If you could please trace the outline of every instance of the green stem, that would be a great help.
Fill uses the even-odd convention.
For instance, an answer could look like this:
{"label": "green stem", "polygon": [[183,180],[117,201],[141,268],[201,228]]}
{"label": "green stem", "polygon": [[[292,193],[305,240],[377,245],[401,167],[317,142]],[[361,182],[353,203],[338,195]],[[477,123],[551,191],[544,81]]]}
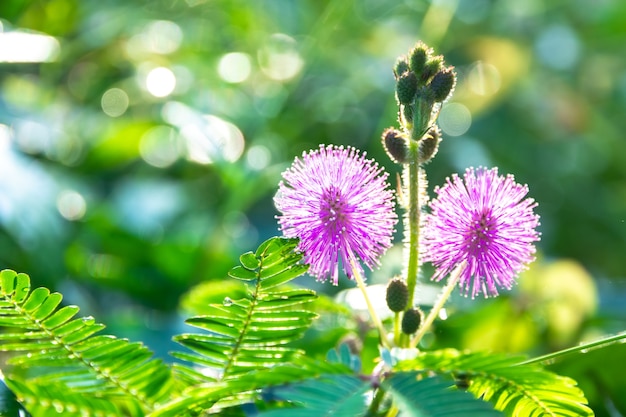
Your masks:
{"label": "green stem", "polygon": [[400,313],[396,312],[397,313],[394,313],[393,323],[394,335],[394,345],[399,346],[400,344],[400,339],[401,335],[400,328],[401,330],[400,321]]}
{"label": "green stem", "polygon": [[378,411],[379,408],[384,398],[385,394],[385,393],[382,389],[378,388],[370,405],[367,412],[366,417],[373,417],[377,415]]}
{"label": "green stem", "polygon": [[525,364],[540,363],[545,365],[564,355],[589,351],[589,350],[601,348],[607,345],[619,342],[626,340],[626,332],[622,332],[622,333],[612,336],[595,341],[576,346],[530,359],[520,363],[521,365]]}
{"label": "green stem", "polygon": [[370,315],[374,324],[378,329],[382,345],[387,348],[391,348],[391,347],[387,339],[386,331],[371,302],[367,292],[366,286],[362,277],[356,265],[355,261],[351,255],[350,258],[350,264],[353,275],[362,294],[364,298]]}
{"label": "green stem", "polygon": [[414,348],[416,347],[437,316],[459,281],[460,276],[466,265],[465,261],[455,268],[455,270],[449,275],[448,281],[436,303],[435,304],[411,341],[410,346]]}
{"label": "green stem", "polygon": [[409,148],[410,163],[408,165],[408,179],[405,175],[405,181],[408,181],[408,203],[407,224],[404,226],[408,228],[408,260],[406,281],[408,289],[408,299],[407,308],[413,308],[414,296],[419,270],[419,243],[420,221],[420,212],[419,181],[420,183],[419,172],[420,169],[418,161],[419,153],[417,141],[410,140]]}

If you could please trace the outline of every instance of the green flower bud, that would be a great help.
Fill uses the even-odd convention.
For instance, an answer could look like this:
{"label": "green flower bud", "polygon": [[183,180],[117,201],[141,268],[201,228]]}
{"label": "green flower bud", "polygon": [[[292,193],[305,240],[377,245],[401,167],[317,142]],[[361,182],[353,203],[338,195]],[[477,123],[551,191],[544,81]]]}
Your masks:
{"label": "green flower bud", "polygon": [[417,91],[417,77],[413,72],[409,71],[401,75],[398,79],[396,85],[396,96],[399,103],[406,105],[413,103],[414,98]]}
{"label": "green flower bud", "polygon": [[456,80],[456,75],[452,67],[447,67],[436,73],[430,83],[429,87],[432,93],[433,98],[435,102],[442,102],[447,99],[453,90],[455,86]]}
{"label": "green flower bud", "polygon": [[405,282],[400,278],[393,278],[387,285],[386,295],[386,299],[387,305],[391,311],[395,312],[399,312],[404,311],[407,305],[408,299],[408,288]]}
{"label": "green flower bud", "polygon": [[416,45],[409,53],[409,67],[416,75],[421,76],[422,72],[423,72],[429,57],[432,53],[432,50],[426,46],[423,42],[419,41]]}
{"label": "green flower bud", "polygon": [[421,75],[420,81],[427,84],[429,80],[437,73],[442,70],[443,66],[443,56],[439,55],[431,58],[426,63]]}
{"label": "green flower bud", "polygon": [[411,308],[404,312],[401,324],[401,328],[403,333],[410,335],[417,331],[422,321],[422,311],[418,308]]}
{"label": "green flower bud", "polygon": [[383,146],[388,155],[394,162],[402,164],[408,162],[408,151],[407,138],[399,131],[393,128],[387,128],[382,135],[382,140]]}
{"label": "green flower bud", "polygon": [[400,57],[396,62],[396,63],[393,70],[395,78],[397,79],[401,76],[406,72],[409,71],[409,65],[406,59],[406,57]]}
{"label": "green flower bud", "polygon": [[433,126],[424,137],[420,139],[418,151],[419,161],[422,164],[430,161],[437,153],[440,140],[440,132],[438,126]]}

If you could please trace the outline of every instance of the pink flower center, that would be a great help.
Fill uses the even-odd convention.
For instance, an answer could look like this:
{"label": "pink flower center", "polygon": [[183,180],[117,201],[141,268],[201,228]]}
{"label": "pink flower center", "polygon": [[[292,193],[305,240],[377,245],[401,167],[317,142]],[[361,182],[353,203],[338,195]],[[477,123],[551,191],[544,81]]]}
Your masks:
{"label": "pink flower center", "polygon": [[469,242],[470,252],[474,254],[488,247],[493,239],[493,233],[495,220],[491,214],[491,210],[486,210],[476,216],[477,218],[473,223],[468,238]]}
{"label": "pink flower center", "polygon": [[321,201],[319,214],[321,219],[325,226],[327,226],[329,230],[335,231],[340,230],[345,226],[346,218],[346,212],[347,204],[340,191],[335,187],[332,186],[324,191]]}

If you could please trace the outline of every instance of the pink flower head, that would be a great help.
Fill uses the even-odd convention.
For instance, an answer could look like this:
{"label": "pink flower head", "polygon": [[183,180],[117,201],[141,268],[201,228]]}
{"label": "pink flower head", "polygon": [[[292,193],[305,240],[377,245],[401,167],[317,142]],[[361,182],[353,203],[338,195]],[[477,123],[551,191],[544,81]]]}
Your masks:
{"label": "pink flower head", "polygon": [[534,242],[538,241],[540,236],[536,229],[539,224],[539,216],[532,211],[538,205],[532,198],[525,198],[529,187],[515,183],[513,175],[499,176],[497,168],[489,169],[481,167],[467,169],[462,180],[456,173],[443,187],[436,187],[437,198],[430,203],[431,213],[426,215],[422,235],[421,249],[424,261],[431,262],[436,269],[433,279],[438,281],[453,271],[455,267],[465,261],[466,265],[460,277],[461,292],[465,295],[471,294],[472,298],[482,292],[485,297],[498,295],[498,288],[511,289],[516,277],[534,258],[535,251]]}
{"label": "pink flower head", "polygon": [[291,167],[284,172],[275,201],[276,207],[282,213],[277,218],[282,232],[287,237],[296,237],[300,239],[299,248],[305,255],[304,261],[310,264],[309,273],[324,282],[330,277],[334,285],[338,284],[339,260],[347,276],[351,277],[350,258],[360,270],[359,259],[371,269],[378,264],[379,257],[391,246],[392,236],[397,219],[394,209],[393,192],[388,188],[387,175],[374,161],[365,158],[365,154],[351,147],[321,145],[319,149],[303,153],[302,159],[296,158]]}

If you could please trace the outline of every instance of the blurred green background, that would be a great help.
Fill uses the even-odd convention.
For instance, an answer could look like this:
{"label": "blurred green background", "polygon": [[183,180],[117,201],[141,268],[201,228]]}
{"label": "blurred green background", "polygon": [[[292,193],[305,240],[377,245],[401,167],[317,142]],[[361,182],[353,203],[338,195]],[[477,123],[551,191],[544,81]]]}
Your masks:
{"label": "blurred green background", "polygon": [[[182,295],[198,282],[221,280],[240,254],[278,232],[272,200],[281,173],[297,155],[322,143],[353,145],[368,152],[394,175],[398,170],[383,152],[379,139],[382,129],[397,123],[392,64],[418,40],[425,41],[457,68],[459,79],[454,97],[443,107],[439,121],[445,137],[437,158],[426,167],[431,186],[470,166],[494,166],[528,184],[542,220],[538,259],[511,294],[492,300],[458,300],[429,343],[435,347],[450,346],[541,354],[624,330],[626,315],[626,145],[626,2],[619,0],[582,1],[450,0],[420,1],[340,0],[143,0],[3,0],[0,4],[0,267],[29,273],[36,286],[48,286],[105,323],[114,334],[143,340],[161,355],[171,348],[168,336],[182,330],[178,306]],[[620,416],[626,413],[623,372],[610,365],[626,361],[622,345],[555,365],[555,370],[576,377],[588,394],[598,415]],[[381,283],[401,266],[384,264],[370,279]],[[392,263],[402,258],[397,247],[385,259]]]}

